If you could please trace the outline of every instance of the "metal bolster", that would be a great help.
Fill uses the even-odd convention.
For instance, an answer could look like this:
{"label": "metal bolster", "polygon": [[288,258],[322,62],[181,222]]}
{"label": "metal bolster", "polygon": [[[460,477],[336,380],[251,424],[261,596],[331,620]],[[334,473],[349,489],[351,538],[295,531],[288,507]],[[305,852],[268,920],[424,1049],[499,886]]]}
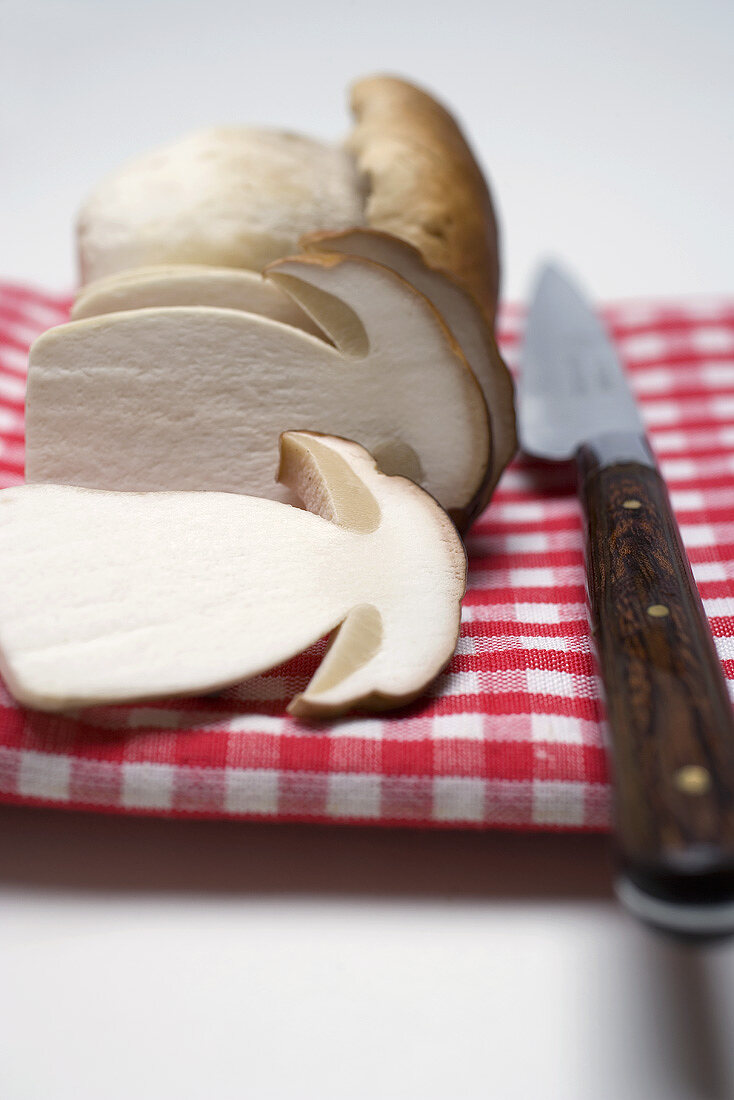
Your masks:
{"label": "metal bolster", "polygon": [[624,875],[615,882],[615,892],[620,902],[630,913],[655,928],[679,935],[704,938],[716,938],[731,935],[734,930],[734,901],[701,904],[673,902],[657,898],[644,892]]}
{"label": "metal bolster", "polygon": [[586,476],[600,469],[617,465],[633,463],[657,470],[657,464],[645,435],[634,432],[606,432],[584,443],[577,452],[577,459]]}

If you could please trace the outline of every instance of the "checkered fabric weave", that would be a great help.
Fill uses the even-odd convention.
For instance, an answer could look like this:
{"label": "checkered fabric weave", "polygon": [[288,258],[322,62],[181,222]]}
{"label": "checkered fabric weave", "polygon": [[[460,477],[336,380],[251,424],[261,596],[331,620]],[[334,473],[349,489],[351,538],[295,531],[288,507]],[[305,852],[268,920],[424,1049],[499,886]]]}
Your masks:
{"label": "checkered fabric weave", "polygon": [[[423,701],[392,717],[357,717],[313,728],[287,717],[284,703],[305,685],[319,662],[323,644],[281,667],[219,695],[136,706],[98,708],[69,717],[50,716],[19,708],[0,686],[0,800],[127,813],[435,826],[597,829],[607,826],[609,797],[601,727],[603,716],[585,608],[580,514],[568,472],[518,460],[506,473],[493,503],[469,537],[470,584],[464,605],[462,634],[454,660]],[[727,676],[734,682],[734,301],[700,301],[680,304],[624,305],[606,310],[606,318],[627,367],[666,478]],[[23,475],[23,405],[28,345],[43,329],[66,320],[69,300],[0,283],[0,485],[18,484]],[[502,316],[501,343],[513,365],[523,320],[520,310],[507,310]]]}

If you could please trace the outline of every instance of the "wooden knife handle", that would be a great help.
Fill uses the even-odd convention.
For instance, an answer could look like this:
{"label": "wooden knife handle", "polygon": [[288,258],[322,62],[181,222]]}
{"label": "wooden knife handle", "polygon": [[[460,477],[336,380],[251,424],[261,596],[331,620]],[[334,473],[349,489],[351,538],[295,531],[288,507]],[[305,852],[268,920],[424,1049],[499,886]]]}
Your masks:
{"label": "wooden knife handle", "polygon": [[665,913],[683,914],[678,930],[685,933],[712,931],[705,919],[700,923],[695,916],[700,906],[716,914],[717,934],[734,931],[734,720],[726,683],[663,480],[654,465],[631,461],[604,466],[590,449],[582,448],[578,456],[581,498],[588,518],[587,581],[593,628],[605,687],[611,740],[616,829],[623,889],[630,890],[651,922],[673,928]]}

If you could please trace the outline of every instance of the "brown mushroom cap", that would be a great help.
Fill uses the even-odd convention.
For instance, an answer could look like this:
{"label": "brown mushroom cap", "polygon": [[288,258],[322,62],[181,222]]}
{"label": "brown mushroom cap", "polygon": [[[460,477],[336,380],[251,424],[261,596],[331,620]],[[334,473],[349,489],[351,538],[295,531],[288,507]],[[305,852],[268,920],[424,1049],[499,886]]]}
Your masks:
{"label": "brown mushroom cap", "polygon": [[351,106],[357,121],[347,143],[367,180],[366,223],[413,243],[431,266],[442,268],[473,294],[490,325],[494,323],[498,295],[499,275],[497,225],[488,187],[471,150],[453,117],[431,95],[410,83],[392,76],[375,76],[358,81],[352,88]]}

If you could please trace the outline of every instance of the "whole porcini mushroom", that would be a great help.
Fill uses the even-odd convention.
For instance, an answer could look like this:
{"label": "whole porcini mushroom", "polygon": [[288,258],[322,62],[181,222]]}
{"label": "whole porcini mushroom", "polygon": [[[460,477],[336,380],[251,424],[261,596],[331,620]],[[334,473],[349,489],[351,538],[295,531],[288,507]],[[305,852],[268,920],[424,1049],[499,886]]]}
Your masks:
{"label": "whole porcini mushroom", "polygon": [[[468,143],[452,115],[427,92],[400,78],[381,74],[358,81],[350,91],[354,125],[343,148],[280,132],[239,128],[204,131],[135,161],[102,183],[85,206],[79,220],[80,264],[84,279],[97,278],[79,296],[72,315],[77,318],[146,307],[204,305],[243,309],[315,332],[304,312],[272,280],[256,283],[262,264],[293,251],[298,237],[308,251],[350,253],[387,266],[427,297],[441,316],[477,378],[487,405],[491,434],[491,455],[473,499],[453,512],[464,531],[484,508],[517,446],[512,381],[493,338],[499,280],[497,225],[489,189]],[[412,461],[389,468],[409,475],[417,467]],[[332,430],[320,420],[319,429]]]}
{"label": "whole porcini mushroom", "polygon": [[464,527],[485,480],[491,448],[488,415],[482,392],[456,342],[429,300],[392,270],[360,257],[335,253],[282,260],[268,268],[267,278],[293,299],[330,338],[334,346],[299,329],[251,313],[207,307],[144,309],[103,315],[57,327],[44,334],[31,348],[26,421],[26,480],[119,490],[221,490],[289,500],[274,478],[280,433],[287,428],[318,431],[355,440],[370,451],[384,472],[407,475],[423,487]]}
{"label": "whole porcini mushroom", "polygon": [[452,115],[429,94],[407,80],[382,74],[357,81],[351,89],[351,106],[355,121],[344,147],[285,132],[247,127],[218,128],[197,132],[130,162],[101,182],[83,206],[78,219],[79,261],[83,284],[129,268],[152,265],[201,264],[262,270],[268,263],[294,252],[299,238],[309,232],[366,226],[391,234],[416,246],[429,266],[442,270],[473,295],[489,324],[494,324],[499,280],[497,225],[489,189],[469,145]]}
{"label": "whole porcini mushroom", "polygon": [[384,476],[363,448],[344,440],[289,431],[282,438],[280,476],[309,510],[237,494],[192,492],[116,493],[56,485],[20,485],[0,492],[0,670],[11,692],[23,703],[48,711],[204,692],[227,686],[281,663],[333,630],[337,633],[307,689],[290,703],[290,712],[303,717],[333,716],[357,707],[381,708],[406,703],[420,694],[451,658],[458,635],[467,568],[462,544],[449,519],[431,498],[407,479]]}

